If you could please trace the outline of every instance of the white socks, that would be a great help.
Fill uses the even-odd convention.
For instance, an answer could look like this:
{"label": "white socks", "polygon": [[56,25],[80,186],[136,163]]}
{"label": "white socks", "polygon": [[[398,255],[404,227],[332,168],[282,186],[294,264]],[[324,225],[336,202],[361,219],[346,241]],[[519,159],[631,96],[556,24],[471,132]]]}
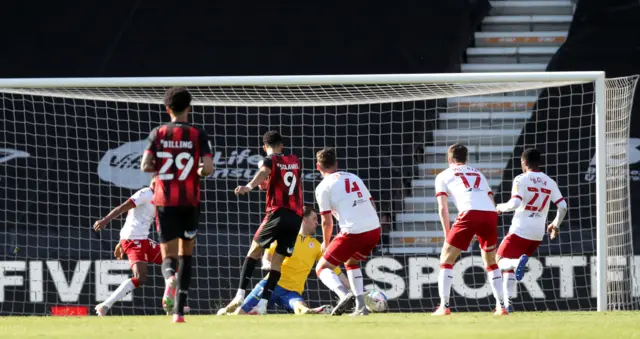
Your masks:
{"label": "white socks", "polygon": [[503,307],[503,286],[502,271],[498,267],[498,266],[494,264],[487,268],[487,277],[491,284],[492,291],[495,298],[497,302],[497,306]]}
{"label": "white socks", "polygon": [[338,295],[341,300],[347,295],[348,291],[343,285],[339,278],[332,269],[324,268],[318,274],[318,278],[332,291]]}
{"label": "white socks", "polygon": [[129,293],[136,288],[136,287],[132,279],[128,279],[123,281],[119,286],[102,304],[110,308],[111,308],[113,304],[123,298]]}
{"label": "white socks", "polygon": [[362,272],[360,268],[350,268],[352,269],[347,268],[347,275],[352,291],[356,297],[360,295],[364,294],[364,286]]}
{"label": "white socks", "polygon": [[239,299],[244,300],[245,298],[245,290],[241,289],[238,289],[237,293],[234,299]]}
{"label": "white socks", "polygon": [[364,300],[364,287],[362,271],[359,267],[346,266],[348,279],[351,286],[351,290],[356,298],[356,310],[360,310],[365,307]]}
{"label": "white socks", "polygon": [[517,283],[514,272],[512,270],[503,272],[504,294],[504,306],[507,307],[511,304],[511,299],[516,297],[516,289]]}
{"label": "white socks", "polygon": [[517,266],[519,262],[519,259],[515,259],[501,258],[498,262],[498,266],[500,270],[505,271],[514,270]]}
{"label": "white socks", "polygon": [[440,307],[449,307],[450,294],[453,276],[452,275],[452,264],[441,264],[438,279],[438,287],[439,295],[441,300]]}

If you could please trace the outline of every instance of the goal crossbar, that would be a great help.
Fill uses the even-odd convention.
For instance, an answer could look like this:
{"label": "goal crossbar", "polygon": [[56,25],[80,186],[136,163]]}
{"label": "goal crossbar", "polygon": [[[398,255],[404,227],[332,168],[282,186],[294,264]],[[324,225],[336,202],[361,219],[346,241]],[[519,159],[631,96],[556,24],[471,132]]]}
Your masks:
{"label": "goal crossbar", "polygon": [[587,71],[585,72],[567,72],[477,73],[410,74],[343,75],[303,75],[281,76],[204,76],[182,77],[120,77],[98,78],[26,78],[0,79],[0,88],[45,88],[64,87],[68,88],[91,87],[145,87],[168,86],[285,86],[308,85],[314,86],[331,85],[357,85],[394,84],[447,83],[452,84],[506,82],[565,82],[578,83],[591,82],[604,77],[605,73],[601,71]]}

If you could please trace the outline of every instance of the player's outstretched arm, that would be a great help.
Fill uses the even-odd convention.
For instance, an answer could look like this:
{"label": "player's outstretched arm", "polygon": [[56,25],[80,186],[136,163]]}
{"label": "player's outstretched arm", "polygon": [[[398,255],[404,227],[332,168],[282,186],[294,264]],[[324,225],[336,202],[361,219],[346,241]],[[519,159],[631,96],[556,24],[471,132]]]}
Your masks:
{"label": "player's outstretched arm", "polygon": [[271,169],[266,166],[262,166],[258,172],[254,177],[247,185],[243,186],[238,186],[234,191],[236,195],[240,194],[241,195],[248,193],[268,178],[271,173]]}
{"label": "player's outstretched arm", "polygon": [[552,222],[547,228],[547,232],[548,232],[551,240],[555,239],[559,232],[559,226],[562,222],[565,217],[568,210],[568,206],[565,200],[561,200],[556,204],[557,208],[557,211],[555,219]]}
{"label": "player's outstretched arm", "polygon": [[100,231],[106,227],[109,222],[124,213],[135,207],[135,205],[129,198],[127,201],[110,211],[108,215],[101,219],[95,222],[93,228],[95,232]]}
{"label": "player's outstretched arm", "polygon": [[501,213],[506,212],[514,211],[515,210],[520,206],[522,201],[520,197],[518,196],[514,196],[506,203],[498,204],[496,207],[497,211]]}
{"label": "player's outstretched arm", "polygon": [[519,175],[514,179],[511,194],[510,200],[506,203],[498,204],[496,207],[498,213],[508,212],[516,210],[522,203],[522,196],[524,196],[526,189],[526,182],[523,182],[523,175]]}
{"label": "player's outstretched arm", "polygon": [[438,211],[439,217],[445,234],[445,238],[448,234],[450,229],[450,218],[448,209],[448,205],[447,196],[445,195],[440,195],[438,196],[437,197],[438,207]]}

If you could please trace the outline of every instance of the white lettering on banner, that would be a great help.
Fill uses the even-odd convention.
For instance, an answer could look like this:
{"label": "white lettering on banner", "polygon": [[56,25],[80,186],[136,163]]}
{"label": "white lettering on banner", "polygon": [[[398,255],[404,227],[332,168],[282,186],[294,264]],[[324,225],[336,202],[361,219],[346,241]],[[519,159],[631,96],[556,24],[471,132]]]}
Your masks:
{"label": "white lettering on banner", "polygon": [[546,265],[552,267],[558,267],[560,272],[560,282],[559,286],[560,292],[560,297],[565,298],[574,298],[574,268],[577,266],[586,266],[586,258],[582,256],[552,256],[546,258]]}
{"label": "white lettering on banner", "polygon": [[[107,260],[105,261],[95,261],[95,296],[96,302],[102,302],[106,300],[111,293],[109,286],[112,285],[118,285],[123,281],[129,278],[128,270],[130,269],[129,265],[127,261],[119,261]],[[130,293],[121,300],[124,301],[133,301],[133,293]],[[121,271],[127,273],[113,273],[110,271]]]}
{"label": "white lettering on banner", "polygon": [[320,180],[322,179],[320,173],[316,171],[314,172],[303,172],[303,174],[302,176],[304,180],[314,181],[315,180]]}
{"label": "white lettering on banner", "polygon": [[[22,293],[29,293],[29,302],[44,302],[45,282],[53,282],[61,302],[77,302],[87,281],[87,275],[91,267],[92,261],[77,261],[68,268],[74,271],[65,274],[59,261],[46,261],[46,269],[43,261],[0,261],[0,302],[5,302],[7,291],[12,292],[20,289]],[[413,300],[436,297],[432,295],[425,295],[424,290],[436,287],[439,268],[438,257],[409,257],[399,260],[389,257],[379,257],[368,260],[364,272],[375,283],[365,286],[366,289],[379,289],[390,299],[405,298]],[[535,300],[543,300],[547,297],[552,298],[576,298],[575,267],[585,267],[588,259],[590,268],[584,271],[590,278],[590,297],[596,298],[596,257],[574,256],[549,256],[540,260],[530,257],[527,274],[519,284]],[[128,277],[129,267],[127,261],[111,260],[97,260],[95,264],[95,277],[92,282],[93,288],[85,289],[87,293],[95,293],[95,302],[103,302],[111,292],[109,287],[118,285]],[[470,268],[476,266],[476,277],[483,275],[484,270],[481,257],[477,256],[464,257],[456,263],[453,270],[454,280],[453,287],[456,294],[471,299],[485,298],[491,295],[489,283],[484,277],[480,277],[483,286],[468,286],[464,281],[463,277],[470,275]],[[632,297],[640,297],[640,256],[634,256],[633,261],[621,256],[611,256],[608,261],[609,267],[609,281],[628,285],[631,290]],[[553,272],[551,278],[548,273],[544,279],[553,281],[554,290],[543,290],[541,284],[545,267]],[[133,301],[131,293],[123,301]],[[66,280],[70,275],[70,283]],[[44,271],[49,270],[49,276]]]}
{"label": "white lettering on banner", "polygon": [[8,162],[9,161],[15,158],[26,158],[30,156],[30,154],[26,152],[17,150],[16,149],[0,148],[0,163]]}
{"label": "white lettering on banner", "polygon": [[[630,165],[640,162],[640,138],[628,138],[628,148],[626,153],[627,157],[627,163]],[[595,174],[596,160],[594,155],[584,176],[584,180],[591,182],[595,180],[596,176]],[[624,154],[624,150],[620,150],[621,146],[627,144],[621,139],[617,139],[621,142],[615,142],[607,147],[613,149],[615,154]],[[632,181],[640,181],[640,171],[628,169]],[[624,173],[617,173],[620,169],[617,167],[613,167],[609,169],[612,173],[607,173],[616,176],[618,176]],[[609,163],[613,165],[617,165],[621,162],[612,155],[608,160]]]}
{"label": "white lettering on banner", "polygon": [[[417,257],[408,259],[408,275],[411,281],[409,289],[409,299],[420,299],[424,298],[423,293],[423,285],[433,284],[437,284],[439,272],[439,259],[432,257]],[[425,269],[429,271],[429,273],[425,273]]]}
{"label": "white lettering on banner", "polygon": [[213,159],[214,165],[218,166],[225,165],[229,166],[236,165],[240,165],[246,160],[247,164],[256,167],[263,158],[260,154],[255,154],[251,155],[252,150],[248,149],[244,149],[240,151],[234,149],[226,160],[223,156],[223,151],[214,151]]}
{"label": "white lettering on banner", "polygon": [[538,281],[542,276],[544,268],[542,264],[538,259],[534,258],[530,258],[528,264],[528,271],[525,275],[522,281],[521,280],[519,285],[525,287],[533,299],[545,299],[545,294],[541,286]]}
{"label": "white lettering on banner", "polygon": [[87,275],[90,269],[91,263],[90,261],[80,261],[76,262],[76,266],[71,278],[71,281],[68,283],[61,265],[59,261],[47,261],[46,263],[59,295],[60,300],[66,302],[77,302],[83,287]]}
{"label": "white lettering on banner", "polygon": [[211,177],[214,179],[222,179],[226,178],[243,179],[241,178],[248,179],[252,179],[255,175],[257,171],[256,169],[248,169],[234,168],[236,169],[225,168],[219,169],[217,167]]}
{"label": "white lettering on banner", "polygon": [[391,285],[391,287],[387,289],[383,289],[378,286],[370,285],[365,286],[365,290],[376,289],[381,291],[390,299],[394,299],[399,297],[404,294],[406,288],[406,284],[404,280],[401,276],[388,272],[383,271],[381,268],[392,271],[402,270],[404,268],[402,264],[393,258],[373,258],[367,262],[365,269],[366,275],[371,279],[378,282]]}
{"label": "white lettering on banner", "polygon": [[[640,267],[640,263],[638,260],[640,256],[636,256],[630,273],[627,267],[628,265],[627,258],[620,256],[608,256],[608,276],[607,278],[609,283],[614,282],[624,283],[627,273],[632,274],[631,281],[632,297],[640,297],[640,273],[638,270]],[[597,296],[597,257],[590,257],[591,281],[590,283],[591,287],[591,296]]]}
{"label": "white lettering on banner", "polygon": [[452,286],[454,291],[465,298],[477,299],[484,298],[492,294],[491,286],[485,277],[485,282],[480,288],[474,288],[467,285],[464,281],[464,276],[468,269],[472,268],[474,266],[479,267],[482,272],[486,271],[481,257],[475,256],[468,256],[457,261],[453,268],[452,273],[453,277]]}
{"label": "white lettering on banner", "polygon": [[5,301],[5,286],[23,286],[23,277],[20,275],[5,275],[6,272],[20,272],[26,270],[26,262],[22,261],[7,261],[3,262],[0,262],[0,303]]}
{"label": "white lettering on banner", "polygon": [[[93,261],[76,261],[70,284],[67,282],[66,275],[59,261],[47,261],[46,265],[61,302],[77,302],[86,282],[86,278]],[[128,273],[114,273],[110,271],[120,271],[125,272],[129,271],[128,261],[118,260],[111,260],[101,261],[97,260],[95,264],[95,290],[96,302],[102,302],[110,295],[109,285],[118,285],[128,277]],[[25,286],[24,278],[27,262],[23,261],[0,261],[0,302],[5,302],[5,286]],[[29,302],[44,302],[44,266],[42,261],[28,261],[29,297]],[[134,293],[130,293],[122,301],[131,301]],[[15,274],[5,274],[13,271]]]}
{"label": "white lettering on banner", "polygon": [[43,263],[40,261],[29,261],[29,286],[30,302],[40,302],[44,301],[43,276]]}
{"label": "white lettering on banner", "polygon": [[[374,283],[365,287],[369,289],[380,289],[391,299],[406,297],[413,300],[431,296],[425,296],[423,292],[425,287],[434,287],[437,283],[437,277],[439,270],[439,260],[434,257],[410,257],[406,259],[406,268],[399,260],[388,258],[375,258],[366,263],[365,273]],[[590,272],[595,272],[595,257],[575,256],[550,256],[541,261],[536,258],[530,258],[528,265],[528,271],[523,280],[519,282],[520,288],[525,288],[531,298],[544,300],[549,294],[549,297],[575,298],[575,267],[586,267],[589,258],[591,266]],[[453,273],[454,279],[452,287],[457,294],[470,299],[486,298],[492,294],[489,282],[485,278],[483,286],[472,288],[465,283],[463,277],[469,274],[468,270],[474,265],[484,272],[481,256],[472,256],[463,258],[454,265]],[[625,268],[628,264],[624,257],[609,257],[609,281],[622,281],[627,278],[628,272]],[[633,297],[640,297],[640,256],[635,256],[633,275],[630,282]],[[541,285],[545,268],[542,263],[546,263],[547,268],[556,270],[552,277],[543,279],[554,279],[554,285],[559,291],[544,290]],[[591,297],[596,298],[595,275],[587,273],[591,279]],[[389,286],[385,289],[380,288],[375,282]]]}
{"label": "white lettering on banner", "polygon": [[145,139],[139,141],[126,143],[114,149],[111,149],[106,152],[99,163],[97,172],[100,179],[111,183],[117,186],[132,189],[138,189],[149,184],[151,178],[151,174],[140,171],[140,162],[144,151],[148,143]]}

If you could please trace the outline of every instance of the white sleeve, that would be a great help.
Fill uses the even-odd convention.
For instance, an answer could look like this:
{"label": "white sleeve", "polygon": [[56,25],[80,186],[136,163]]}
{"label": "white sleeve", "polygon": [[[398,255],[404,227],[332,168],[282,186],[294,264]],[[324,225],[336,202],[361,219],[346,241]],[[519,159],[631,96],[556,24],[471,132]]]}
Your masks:
{"label": "white sleeve", "polygon": [[443,173],[441,173],[436,176],[435,181],[435,193],[436,197],[443,195],[448,196],[446,184],[445,185]]}
{"label": "white sleeve", "polygon": [[522,196],[525,189],[526,183],[522,180],[523,176],[518,176],[513,180],[512,194],[510,200],[506,203],[498,204],[496,207],[498,211],[503,212],[509,212],[514,210],[518,208],[521,204],[523,199]]}
{"label": "white sleeve", "polygon": [[136,207],[152,201],[153,199],[153,193],[151,189],[147,187],[137,191],[129,199]]}
{"label": "white sleeve", "polygon": [[551,199],[554,203],[556,205],[560,204],[563,200],[564,202],[564,198],[558,187],[557,183],[554,181],[552,181],[553,186],[551,192]]}
{"label": "white sleeve", "polygon": [[330,189],[321,184],[316,189],[316,198],[319,208],[319,214],[326,214],[331,212],[331,201]]}

